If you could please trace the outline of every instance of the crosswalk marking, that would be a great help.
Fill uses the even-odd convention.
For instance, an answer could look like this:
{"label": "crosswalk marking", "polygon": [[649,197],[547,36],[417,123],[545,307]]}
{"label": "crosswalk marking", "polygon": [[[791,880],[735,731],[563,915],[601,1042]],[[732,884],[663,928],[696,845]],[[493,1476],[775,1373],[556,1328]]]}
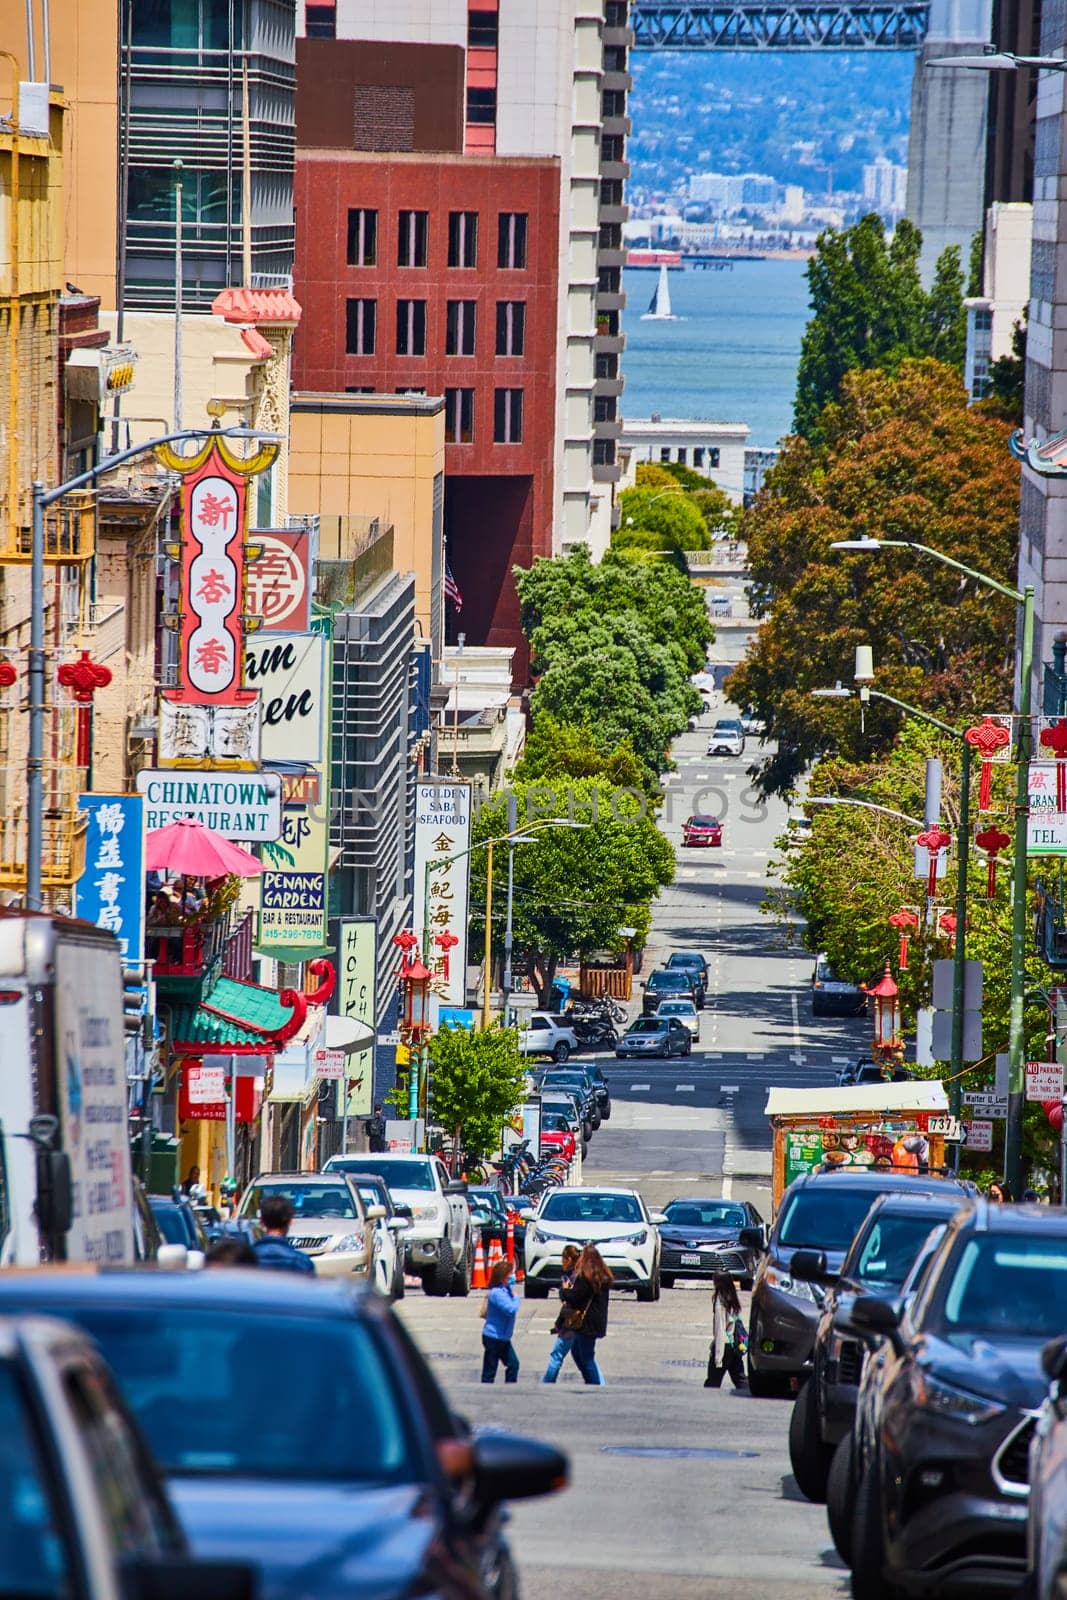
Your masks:
{"label": "crosswalk marking", "polygon": [[691,1084],[676,1084],[675,1089],[675,1093],[691,1093],[695,1092],[695,1085]]}
{"label": "crosswalk marking", "polygon": [[650,1083],[633,1083],[629,1085],[630,1091],[649,1091],[651,1086]]}

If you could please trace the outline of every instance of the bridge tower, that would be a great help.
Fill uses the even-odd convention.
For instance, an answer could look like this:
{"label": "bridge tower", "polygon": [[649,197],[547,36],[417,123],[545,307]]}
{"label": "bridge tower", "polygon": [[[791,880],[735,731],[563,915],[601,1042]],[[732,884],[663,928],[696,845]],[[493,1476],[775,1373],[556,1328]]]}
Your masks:
{"label": "bridge tower", "polygon": [[937,256],[949,245],[959,245],[965,275],[972,236],[983,227],[987,113],[989,82],[987,73],[927,68],[925,63],[933,57],[980,52],[991,36],[991,0],[931,0],[927,33],[916,60],[911,99],[906,214],[923,232],[921,267],[925,281],[929,282]]}

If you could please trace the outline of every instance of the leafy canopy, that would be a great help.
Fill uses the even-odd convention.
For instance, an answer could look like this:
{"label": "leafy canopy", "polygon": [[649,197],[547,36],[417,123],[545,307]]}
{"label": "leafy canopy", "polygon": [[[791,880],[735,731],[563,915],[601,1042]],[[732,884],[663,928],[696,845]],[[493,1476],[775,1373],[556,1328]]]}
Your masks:
{"label": "leafy canopy", "polygon": [[457,1147],[461,1144],[468,1155],[481,1159],[500,1146],[501,1126],[523,1098],[524,1061],[518,1051],[515,1031],[495,1025],[482,1032],[444,1026],[430,1040],[432,1098],[434,1119],[453,1134]]}

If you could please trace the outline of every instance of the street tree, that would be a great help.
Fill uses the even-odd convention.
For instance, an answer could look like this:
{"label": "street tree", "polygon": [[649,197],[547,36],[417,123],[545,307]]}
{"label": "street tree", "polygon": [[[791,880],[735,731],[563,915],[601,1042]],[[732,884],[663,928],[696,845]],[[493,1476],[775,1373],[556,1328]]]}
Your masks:
{"label": "street tree", "polygon": [[[544,780],[513,785],[520,824],[538,818],[558,817],[587,825],[580,828],[542,828],[514,850],[513,949],[526,965],[535,984],[540,1005],[548,1006],[559,961],[603,949],[620,950],[623,944],[619,927],[634,926],[637,946],[643,945],[651,924],[651,902],[662,887],[674,880],[674,849],[655,824],[643,793],[616,789],[602,779]],[[471,926],[475,949],[484,935],[487,851],[475,850],[471,858]],[[508,798],[503,794],[482,808],[473,824],[476,841],[507,834]],[[505,900],[501,871],[505,846],[499,846],[494,861],[493,944],[498,956],[503,948]]]}
{"label": "street tree", "polygon": [[430,1040],[431,1075],[430,1080],[434,1119],[452,1134],[455,1149],[462,1148],[467,1156],[481,1160],[500,1146],[502,1124],[509,1119],[523,1098],[524,1061],[518,1050],[515,1032],[495,1025],[486,1030],[478,1031],[444,1025]]}
{"label": "street tree", "polygon": [[527,735],[522,758],[515,770],[514,779],[520,782],[530,782],[547,777],[603,778],[610,787],[640,789],[646,781],[646,771],[634,751],[632,738],[628,737],[613,744],[593,722],[558,719],[547,711],[541,711]]}

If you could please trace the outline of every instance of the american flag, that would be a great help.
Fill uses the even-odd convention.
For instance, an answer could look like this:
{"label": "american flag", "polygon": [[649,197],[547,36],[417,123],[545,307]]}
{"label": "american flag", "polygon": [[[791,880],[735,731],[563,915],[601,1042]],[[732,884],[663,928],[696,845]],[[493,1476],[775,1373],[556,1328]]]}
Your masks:
{"label": "american flag", "polygon": [[462,597],[450,568],[446,565],[444,583],[444,590],[445,596],[453,605],[457,613],[462,610]]}

